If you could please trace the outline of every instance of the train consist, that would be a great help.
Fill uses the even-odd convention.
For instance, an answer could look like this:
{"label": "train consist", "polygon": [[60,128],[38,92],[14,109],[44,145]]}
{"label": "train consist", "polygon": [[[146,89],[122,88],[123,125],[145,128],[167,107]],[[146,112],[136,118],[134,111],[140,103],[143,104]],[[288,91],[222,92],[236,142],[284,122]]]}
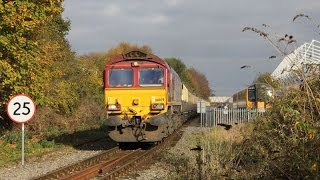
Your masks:
{"label": "train consist", "polygon": [[252,109],[265,110],[270,105],[266,102],[274,96],[274,90],[270,85],[261,83],[256,83],[238,92],[232,96],[233,98],[233,108],[239,108]]}
{"label": "train consist", "polygon": [[107,124],[110,128],[109,135],[113,140],[120,143],[127,142],[159,142],[170,134],[181,125],[186,117],[196,112],[196,103],[201,99],[188,91],[178,75],[164,60],[152,54],[147,54],[140,51],[132,51],[110,59],[104,69],[104,85],[105,105],[108,116],[107,120]]}

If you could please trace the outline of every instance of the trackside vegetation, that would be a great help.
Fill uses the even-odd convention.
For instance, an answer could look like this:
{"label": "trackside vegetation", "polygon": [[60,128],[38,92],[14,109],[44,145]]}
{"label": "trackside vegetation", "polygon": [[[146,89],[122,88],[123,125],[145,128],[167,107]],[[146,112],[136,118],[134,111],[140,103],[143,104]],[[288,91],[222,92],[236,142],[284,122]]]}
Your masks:
{"label": "trackside vegetation", "polygon": [[266,177],[272,179],[316,179],[320,178],[320,171],[319,167],[320,159],[319,153],[320,147],[320,123],[319,125],[320,113],[319,109],[320,103],[320,82],[319,75],[314,75],[303,82],[299,88],[293,87],[284,89],[283,95],[274,99],[272,109],[263,117],[254,121],[254,128],[252,132],[240,146],[237,146],[239,153],[237,158],[242,170],[248,173],[248,177],[253,178]]}
{"label": "trackside vegetation", "polygon": [[[293,87],[282,89],[278,89],[281,95],[270,101],[272,108],[262,116],[246,124],[233,125],[230,130],[226,130],[222,127],[215,127],[194,131],[186,135],[181,145],[177,145],[177,149],[164,154],[163,161],[172,168],[171,179],[269,179],[320,179],[320,157],[319,153],[320,149],[320,113],[319,109],[320,105],[320,83],[319,74],[305,80],[300,87]],[[197,147],[201,147],[200,151],[190,150]]]}

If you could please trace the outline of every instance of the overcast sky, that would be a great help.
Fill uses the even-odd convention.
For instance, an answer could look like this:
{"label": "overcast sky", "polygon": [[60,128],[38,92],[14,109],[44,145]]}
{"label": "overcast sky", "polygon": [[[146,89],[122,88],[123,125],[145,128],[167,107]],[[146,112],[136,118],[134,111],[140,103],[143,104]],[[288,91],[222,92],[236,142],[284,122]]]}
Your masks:
{"label": "overcast sky", "polygon": [[[266,39],[265,40],[256,33],[249,31],[241,32],[244,27],[253,27],[268,33],[273,42],[287,34],[292,35],[298,42],[287,47],[287,51],[292,50],[300,45],[313,39],[320,40],[316,25],[320,23],[320,0],[314,0],[115,0],[111,1],[101,0],[64,0],[65,11],[63,15],[71,21],[71,29],[67,37],[73,49],[80,55],[95,52],[107,51],[121,42],[127,42],[142,45],[149,45],[153,50],[155,55],[163,58],[172,57],[180,58],[189,67],[193,67],[205,74],[212,88],[218,96],[229,96],[250,84],[259,73],[272,72],[283,59]],[[308,15],[312,21],[304,17],[300,17],[293,22],[293,17],[301,13]],[[239,69],[244,65],[250,65],[251,68]],[[273,55],[277,55],[276,59],[268,59]],[[261,24],[266,24],[266,27]]]}

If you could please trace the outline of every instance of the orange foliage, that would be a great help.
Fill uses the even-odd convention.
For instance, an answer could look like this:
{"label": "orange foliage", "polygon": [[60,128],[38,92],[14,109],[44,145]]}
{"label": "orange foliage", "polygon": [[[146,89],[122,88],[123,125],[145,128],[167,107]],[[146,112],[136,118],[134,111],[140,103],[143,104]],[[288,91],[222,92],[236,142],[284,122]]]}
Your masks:
{"label": "orange foliage", "polygon": [[191,79],[191,81],[195,89],[196,94],[200,95],[202,98],[207,99],[211,94],[211,90],[209,86],[209,83],[205,75],[200,72],[194,68],[189,68],[191,69],[188,69],[189,76]]}

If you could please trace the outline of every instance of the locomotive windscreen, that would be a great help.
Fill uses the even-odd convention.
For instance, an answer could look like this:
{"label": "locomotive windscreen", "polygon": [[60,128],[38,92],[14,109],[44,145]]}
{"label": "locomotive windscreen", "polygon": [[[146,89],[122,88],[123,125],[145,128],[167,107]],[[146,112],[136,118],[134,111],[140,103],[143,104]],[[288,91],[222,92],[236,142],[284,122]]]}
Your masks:
{"label": "locomotive windscreen", "polygon": [[140,68],[139,71],[139,85],[142,86],[163,86],[163,83],[164,73],[162,68]]}
{"label": "locomotive windscreen", "polygon": [[248,88],[248,100],[252,102],[255,102],[256,100],[256,89],[254,85],[250,86]]}
{"label": "locomotive windscreen", "polygon": [[131,69],[110,69],[109,72],[109,86],[112,87],[131,87],[133,84],[133,70]]}

